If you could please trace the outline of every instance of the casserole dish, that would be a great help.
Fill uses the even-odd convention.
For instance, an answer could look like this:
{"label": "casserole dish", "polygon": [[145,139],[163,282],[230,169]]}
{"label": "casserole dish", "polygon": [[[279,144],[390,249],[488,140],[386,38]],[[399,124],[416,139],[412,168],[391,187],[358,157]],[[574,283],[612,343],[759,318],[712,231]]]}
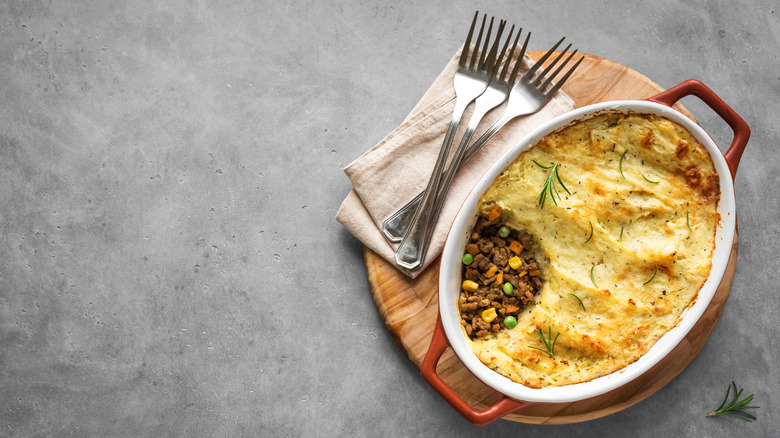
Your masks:
{"label": "casserole dish", "polygon": [[[704,84],[695,80],[689,80],[646,100],[616,101],[599,103],[577,109],[541,125],[504,154],[482,177],[463,204],[451,227],[442,256],[439,277],[439,313],[431,344],[421,367],[423,377],[446,401],[470,422],[479,426],[485,425],[527,405],[538,403],[561,403],[579,401],[609,392],[635,379],[654,366],[679,344],[706,310],[724,274],[733,242],[736,225],[736,217],[733,181],[739,161],[749,138],[750,130],[745,121]],[[532,388],[516,383],[485,366],[472,351],[461,328],[457,304],[461,281],[461,258],[465,244],[476,219],[478,203],[495,179],[522,153],[549,134],[579,121],[607,112],[627,114],[643,113],[661,116],[679,124],[688,130],[708,151],[719,177],[720,191],[718,210],[721,219],[716,230],[711,270],[705,283],[693,301],[685,310],[674,327],[667,332],[638,360],[615,372],[589,381],[569,385]],[[499,402],[481,411],[472,408],[459,397],[441,380],[436,371],[436,365],[447,347],[451,347],[464,366],[480,380],[505,396]],[[675,102],[688,95],[697,96],[721,116],[734,131],[734,139],[724,155],[705,131],[690,119],[671,107]]]}

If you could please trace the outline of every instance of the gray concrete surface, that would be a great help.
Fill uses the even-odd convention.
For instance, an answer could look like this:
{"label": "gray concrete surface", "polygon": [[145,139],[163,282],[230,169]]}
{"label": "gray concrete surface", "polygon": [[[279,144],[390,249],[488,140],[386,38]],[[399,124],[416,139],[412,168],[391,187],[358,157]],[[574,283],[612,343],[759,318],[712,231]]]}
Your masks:
{"label": "gray concrete surface", "polygon": [[[766,437],[779,435],[778,307],[780,169],[778,122],[780,15],[776,1],[697,1],[577,2],[480,1],[354,2],[272,1],[69,2],[4,1],[0,5],[0,427],[0,436],[307,436]],[[395,128],[459,45],[475,8],[506,18],[533,31],[532,49],[543,50],[563,34],[581,50],[628,65],[668,88],[688,78],[702,79],[746,119],[754,131],[736,181],[741,244],[734,287],[723,317],[702,352],[682,374],[646,401],[610,417],[568,426],[534,426],[501,421],[481,430],[469,426],[430,389],[388,336],[368,290],[360,244],[333,219],[350,186],[341,169]],[[703,416],[718,405],[731,379],[756,396],[758,422]],[[689,98],[683,101],[719,142],[728,143],[730,130],[706,107]]]}

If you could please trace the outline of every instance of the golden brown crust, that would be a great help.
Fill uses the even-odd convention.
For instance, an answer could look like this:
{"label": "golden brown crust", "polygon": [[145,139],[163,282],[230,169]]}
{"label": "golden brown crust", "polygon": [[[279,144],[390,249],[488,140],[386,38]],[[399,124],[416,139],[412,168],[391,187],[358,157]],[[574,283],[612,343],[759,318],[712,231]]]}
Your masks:
{"label": "golden brown crust", "polygon": [[[620,369],[640,358],[665,332],[676,324],[680,314],[693,300],[709,274],[716,226],[719,220],[717,205],[720,195],[719,179],[709,154],[684,127],[662,117],[638,114],[629,115],[605,114],[578,123],[546,136],[535,146],[522,154],[494,183],[481,200],[481,209],[502,208],[502,219],[511,227],[532,234],[544,284],[535,303],[519,313],[517,327],[470,343],[475,353],[486,365],[513,380],[530,387],[558,386],[587,381]],[[550,172],[536,165],[533,160],[547,167],[557,162],[559,173],[570,194],[558,184],[558,206],[548,201],[542,209],[537,198]],[[554,352],[544,353],[547,334],[557,337]]]}
{"label": "golden brown crust", "polygon": [[676,149],[676,155],[678,159],[682,159],[686,157],[688,153],[689,149],[689,145],[687,141],[684,139],[680,139],[678,142]]}

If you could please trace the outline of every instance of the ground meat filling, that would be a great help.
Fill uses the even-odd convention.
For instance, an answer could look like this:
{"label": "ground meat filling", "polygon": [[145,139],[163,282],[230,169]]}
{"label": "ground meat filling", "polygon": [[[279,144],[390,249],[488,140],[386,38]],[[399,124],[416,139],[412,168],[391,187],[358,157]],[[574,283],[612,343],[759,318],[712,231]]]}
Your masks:
{"label": "ground meat filling", "polygon": [[[472,262],[463,266],[463,285],[459,299],[461,323],[469,337],[473,339],[497,332],[506,326],[504,322],[507,316],[517,316],[527,305],[535,302],[535,295],[542,285],[538,266],[530,250],[531,240],[529,235],[510,229],[508,237],[500,237],[499,231],[503,225],[497,215],[486,212],[478,218],[465,252],[472,256]],[[508,282],[512,287],[505,286]]]}

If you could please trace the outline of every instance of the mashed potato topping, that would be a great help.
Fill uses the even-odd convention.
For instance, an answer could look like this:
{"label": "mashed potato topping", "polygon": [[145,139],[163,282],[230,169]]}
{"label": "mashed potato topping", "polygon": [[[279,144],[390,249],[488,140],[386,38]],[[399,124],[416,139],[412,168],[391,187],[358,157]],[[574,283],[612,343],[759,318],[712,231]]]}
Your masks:
{"label": "mashed potato topping", "polygon": [[[552,133],[521,155],[492,185],[480,202],[480,213],[499,206],[503,224],[533,235],[533,249],[544,282],[535,302],[517,316],[517,327],[467,342],[483,363],[516,382],[535,388],[584,382],[618,370],[637,360],[666,332],[674,326],[683,311],[691,303],[709,275],[717,225],[720,219],[716,209],[720,194],[718,177],[708,152],[685,128],[667,119],[649,114],[603,114]],[[557,206],[548,198],[543,208],[537,198],[548,176],[554,162],[569,195],[557,181]],[[543,341],[548,336],[556,339],[551,353]]]}

